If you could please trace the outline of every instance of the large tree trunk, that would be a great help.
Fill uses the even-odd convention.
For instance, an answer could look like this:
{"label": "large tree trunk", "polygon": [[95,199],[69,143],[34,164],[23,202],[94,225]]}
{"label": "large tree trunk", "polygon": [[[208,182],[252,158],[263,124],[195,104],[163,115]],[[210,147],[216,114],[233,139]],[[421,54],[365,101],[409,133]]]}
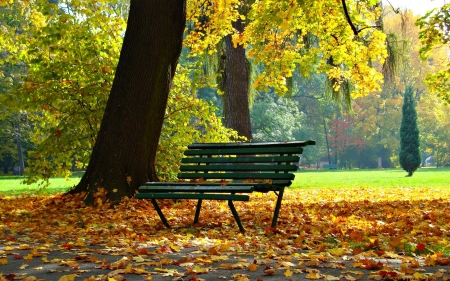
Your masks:
{"label": "large tree trunk", "polygon": [[185,25],[185,0],[131,0],[128,22],[120,57],[112,87],[99,132],[88,167],[81,181],[70,193],[78,193],[87,192],[85,199],[86,204],[105,202],[104,200],[116,201],[125,196],[133,196],[136,190],[140,185],[149,180],[157,180],[154,162],[162,126],[170,87],[182,46],[182,38]]}
{"label": "large tree trunk", "polygon": [[[234,48],[231,36],[229,34],[225,39],[226,48],[225,77],[224,84],[225,82],[225,102],[224,106],[226,126],[237,131],[239,135],[244,136],[250,141],[252,140],[248,95],[249,87],[249,68],[245,53],[245,50],[241,44]],[[239,21],[233,23],[233,27],[239,31],[242,32],[244,28],[240,19]]]}

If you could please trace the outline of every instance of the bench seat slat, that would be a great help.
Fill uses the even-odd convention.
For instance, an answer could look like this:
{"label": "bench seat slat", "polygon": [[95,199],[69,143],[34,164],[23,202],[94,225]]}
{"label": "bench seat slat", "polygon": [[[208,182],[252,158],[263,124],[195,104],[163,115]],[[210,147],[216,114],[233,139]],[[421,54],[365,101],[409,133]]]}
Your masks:
{"label": "bench seat slat", "polygon": [[245,201],[249,201],[249,195],[222,194],[200,193],[137,193],[135,197],[142,199],[200,199],[223,200],[230,200]]}
{"label": "bench seat slat", "polygon": [[[256,183],[242,183],[233,181],[228,183],[221,183],[207,182],[203,183],[191,182],[148,182],[139,188],[139,192],[152,192],[151,187],[158,186],[172,187],[175,190],[179,190],[176,188],[180,187],[185,188],[183,187],[202,186],[210,186],[222,190],[223,185],[227,186],[229,185],[235,187],[239,187],[243,186],[245,187],[249,186],[254,187],[254,191],[263,192],[275,191],[279,191],[283,187],[292,185],[290,180],[274,180],[272,184]],[[149,189],[140,190],[145,187],[150,187]]]}
{"label": "bench seat slat", "polygon": [[257,179],[263,179],[261,180],[269,179],[267,180],[278,179],[293,180],[295,177],[295,175],[290,173],[181,173],[177,175],[179,179],[202,179],[200,178],[207,179],[238,179],[243,180],[250,179],[248,180]]}
{"label": "bench seat slat", "polygon": [[282,163],[299,162],[300,158],[299,156],[264,156],[260,157],[254,156],[256,157],[208,157],[210,158],[202,157],[195,157],[183,158],[180,162],[184,164],[193,163],[273,163],[280,162]]}
{"label": "bench seat slat", "polygon": [[244,143],[238,143],[240,142],[232,143],[194,143],[188,146],[189,149],[193,148],[194,149],[203,149],[224,148],[228,148],[257,147],[261,148],[268,147],[295,147],[302,146],[315,145],[316,142],[311,140],[304,141],[296,141],[282,142],[278,142]]}
{"label": "bench seat slat", "polygon": [[180,167],[180,171],[184,172],[187,171],[296,171],[298,166],[292,165],[184,165]]}
{"label": "bench seat slat", "polygon": [[300,147],[269,147],[267,148],[239,148],[205,149],[189,149],[185,151],[184,155],[188,156],[193,155],[244,155],[267,154],[301,154],[304,148]]}
{"label": "bench seat slat", "polygon": [[151,192],[204,192],[227,193],[234,193],[232,192],[241,193],[250,193],[254,191],[254,186],[252,185],[241,186],[231,185],[224,186],[198,185],[192,185],[190,186],[168,186],[164,185],[142,186],[138,189],[140,193]]}
{"label": "bench seat slat", "polygon": [[[183,181],[179,181],[177,182],[147,182],[142,186],[194,186],[192,185],[199,186],[203,185],[208,186],[222,186],[224,182],[220,181],[221,182],[214,182],[210,181],[206,182],[197,182]],[[231,185],[236,186],[254,186],[262,183],[256,183],[240,182],[237,180],[232,180],[234,181],[228,183]],[[271,185],[279,185],[288,186],[292,183],[291,182],[290,180],[273,180],[272,184],[268,184]]]}

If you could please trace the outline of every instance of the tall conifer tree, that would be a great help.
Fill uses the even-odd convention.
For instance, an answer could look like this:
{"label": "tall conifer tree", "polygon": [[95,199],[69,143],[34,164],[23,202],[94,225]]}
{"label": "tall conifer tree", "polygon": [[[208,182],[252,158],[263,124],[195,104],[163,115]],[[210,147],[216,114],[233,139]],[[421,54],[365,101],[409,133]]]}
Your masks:
{"label": "tall conifer tree", "polygon": [[421,162],[419,135],[419,130],[417,124],[417,120],[416,103],[413,96],[414,90],[412,86],[408,86],[405,91],[404,98],[404,103],[402,109],[402,119],[400,131],[400,145],[401,145],[399,158],[401,166],[404,170],[408,172],[408,176],[412,176],[414,172],[420,166]]}

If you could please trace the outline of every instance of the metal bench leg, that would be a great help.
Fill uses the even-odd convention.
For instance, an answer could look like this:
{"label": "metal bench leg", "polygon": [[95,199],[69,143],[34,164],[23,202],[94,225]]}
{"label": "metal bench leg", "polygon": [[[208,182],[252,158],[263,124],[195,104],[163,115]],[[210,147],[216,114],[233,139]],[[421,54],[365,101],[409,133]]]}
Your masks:
{"label": "metal bench leg", "polygon": [[282,187],[279,192],[277,196],[279,196],[278,197],[276,205],[274,212],[274,214],[272,224],[272,228],[276,227],[278,217],[281,206],[281,204],[284,192],[284,187]]}
{"label": "metal bench leg", "polygon": [[170,226],[167,221],[160,208],[155,199],[151,199],[151,201],[160,218],[164,225],[168,228],[170,228]]}
{"label": "metal bench leg", "polygon": [[194,224],[197,224],[198,222],[200,212],[202,203],[202,199],[199,199],[197,204],[195,216],[194,220]]}
{"label": "metal bench leg", "polygon": [[245,232],[245,230],[240,219],[238,214],[236,210],[232,201],[233,200],[228,200],[228,204],[231,210],[241,232]]}

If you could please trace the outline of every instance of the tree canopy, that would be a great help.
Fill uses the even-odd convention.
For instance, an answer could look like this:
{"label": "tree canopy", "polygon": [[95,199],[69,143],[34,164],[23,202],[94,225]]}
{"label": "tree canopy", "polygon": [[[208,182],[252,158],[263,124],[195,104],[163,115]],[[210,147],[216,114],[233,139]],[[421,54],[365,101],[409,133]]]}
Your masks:
{"label": "tree canopy", "polygon": [[431,92],[436,94],[448,104],[450,100],[449,92],[450,88],[450,68],[448,62],[448,57],[445,55],[436,57],[436,54],[448,54],[448,52],[450,41],[448,25],[448,18],[450,15],[450,4],[447,4],[438,9],[434,9],[425,14],[422,18],[418,19],[417,24],[421,29],[419,38],[422,45],[420,52],[420,56],[423,60],[427,60],[431,64],[445,65],[447,67],[428,75],[425,81],[429,86]]}

